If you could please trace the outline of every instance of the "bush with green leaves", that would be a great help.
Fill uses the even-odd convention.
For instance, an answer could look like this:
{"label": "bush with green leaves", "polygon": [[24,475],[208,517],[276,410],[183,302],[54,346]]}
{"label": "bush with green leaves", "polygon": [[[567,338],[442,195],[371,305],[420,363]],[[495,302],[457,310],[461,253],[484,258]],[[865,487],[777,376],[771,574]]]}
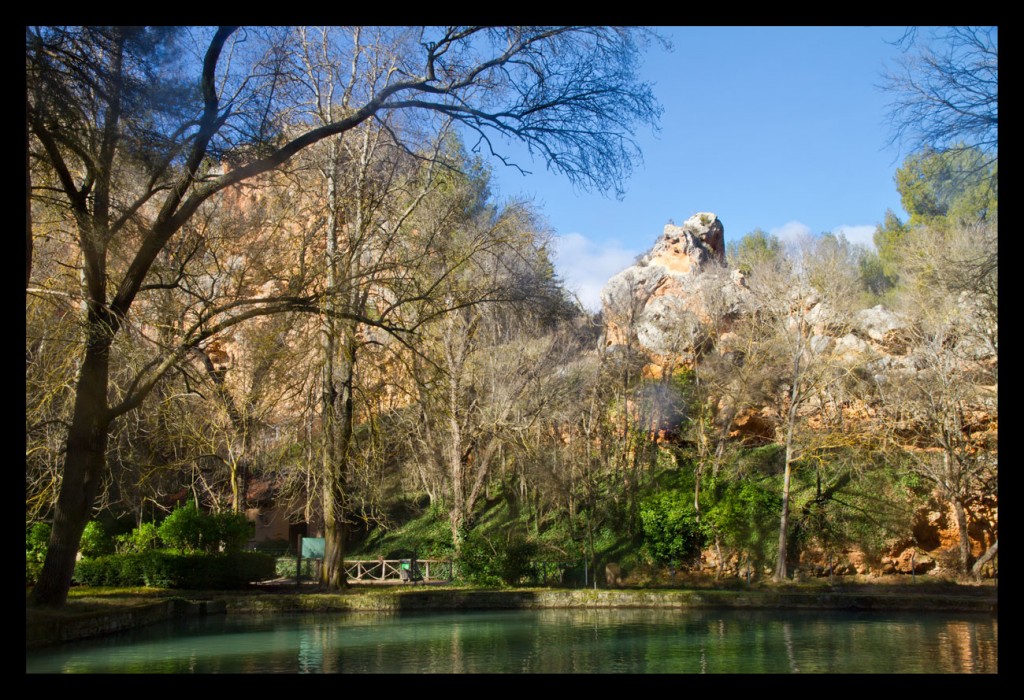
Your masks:
{"label": "bush with green leaves", "polygon": [[711,504],[705,508],[702,525],[711,537],[717,535],[725,546],[739,552],[744,553],[760,566],[761,563],[774,557],[777,552],[779,517],[781,510],[781,498],[772,479],[761,480],[748,477],[734,480],[708,479],[705,493]]}
{"label": "bush with green leaves", "polygon": [[160,548],[162,544],[159,534],[159,527],[154,522],[146,522],[141,524],[128,533],[115,537],[115,551],[120,554],[140,553]]}
{"label": "bush with green leaves", "polygon": [[664,564],[687,561],[697,556],[703,543],[703,536],[697,520],[697,513],[693,505],[692,493],[673,489],[659,491],[643,499],[640,505],[640,517],[642,525],[644,547],[654,561]]}
{"label": "bush with green leaves", "polygon": [[200,511],[194,502],[190,502],[184,506],[176,509],[159,525],[159,534],[161,539],[168,547],[184,552],[198,552],[237,551],[243,549],[250,535],[250,526],[244,514],[236,513],[225,513],[213,514]]}
{"label": "bush with green leaves", "polygon": [[33,586],[37,583],[43,566],[42,562],[32,561],[26,561],[26,586]]}
{"label": "bush with green leaves", "polygon": [[227,552],[240,551],[244,549],[252,533],[252,525],[247,518],[244,513],[223,512],[208,515],[215,523],[216,548],[221,548]]}
{"label": "bush with green leaves", "polygon": [[112,538],[108,536],[102,524],[98,521],[90,521],[86,526],[84,530],[80,541],[79,550],[83,557],[93,558],[113,553],[115,549],[114,542]]}
{"label": "bush with green leaves", "polygon": [[48,523],[39,522],[34,524],[26,530],[26,585],[36,585],[47,550],[51,527]]}
{"label": "bush with green leaves", "polygon": [[479,533],[471,533],[463,543],[458,560],[458,573],[460,578],[475,585],[488,586],[518,585],[525,579],[535,577],[532,562],[537,552],[536,544],[520,537],[513,536],[506,542],[494,541]]}
{"label": "bush with green leaves", "polygon": [[26,561],[41,563],[45,558],[46,553],[51,532],[51,527],[49,523],[39,522],[32,525],[26,532]]}
{"label": "bush with green leaves", "polygon": [[184,506],[177,508],[165,518],[159,526],[159,534],[162,541],[170,548],[185,552],[199,551],[204,550],[204,546],[216,538],[216,533],[211,521],[199,510],[194,501],[190,501]]}
{"label": "bush with green leaves", "polygon": [[276,559],[270,555],[253,552],[197,553],[189,554],[160,550],[152,550],[147,552],[115,555],[79,560],[73,578],[78,585],[123,587],[146,586],[198,590],[229,590],[245,588],[251,583],[275,578]]}

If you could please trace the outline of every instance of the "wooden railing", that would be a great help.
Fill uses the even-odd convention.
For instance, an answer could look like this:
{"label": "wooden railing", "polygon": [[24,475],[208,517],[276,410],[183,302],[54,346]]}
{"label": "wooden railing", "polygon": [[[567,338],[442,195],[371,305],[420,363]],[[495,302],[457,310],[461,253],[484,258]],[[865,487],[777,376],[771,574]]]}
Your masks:
{"label": "wooden railing", "polygon": [[[452,577],[452,564],[450,560],[436,559],[417,559],[413,560],[403,559],[390,560],[379,559],[375,560],[345,560],[344,564],[346,577],[351,581],[362,582],[407,581],[421,581],[425,582],[450,581]],[[410,567],[403,569],[403,563]]]}

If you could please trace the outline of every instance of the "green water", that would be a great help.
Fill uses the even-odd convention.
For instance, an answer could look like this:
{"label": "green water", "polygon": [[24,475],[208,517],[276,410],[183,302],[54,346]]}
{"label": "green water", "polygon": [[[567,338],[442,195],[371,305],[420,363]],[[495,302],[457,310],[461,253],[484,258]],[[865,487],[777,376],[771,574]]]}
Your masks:
{"label": "green water", "polygon": [[27,653],[28,673],[698,673],[997,673],[997,619],[992,615],[773,611],[547,610],[412,614],[346,614],[228,615],[165,623],[113,636]]}

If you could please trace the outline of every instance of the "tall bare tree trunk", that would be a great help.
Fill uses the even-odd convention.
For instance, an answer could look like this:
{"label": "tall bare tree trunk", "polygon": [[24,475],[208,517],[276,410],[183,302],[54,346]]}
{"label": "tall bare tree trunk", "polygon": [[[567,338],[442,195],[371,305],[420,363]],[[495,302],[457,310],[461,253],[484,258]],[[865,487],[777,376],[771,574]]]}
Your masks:
{"label": "tall bare tree trunk", "polygon": [[789,502],[791,479],[791,451],[787,445],[783,488],[778,547],[778,554],[777,565],[772,579],[777,582],[783,581],[788,577],[787,556],[787,535],[789,523]]}
{"label": "tall bare tree trunk", "polygon": [[[78,381],[73,418],[68,432],[62,483],[55,511],[50,540],[39,580],[32,593],[32,603],[45,606],[60,606],[65,603],[72,579],[81,536],[90,518],[106,467],[106,453],[110,420],[106,416],[106,396],[108,375],[110,338],[102,329],[92,331],[102,337],[92,340],[87,348]],[[102,322],[95,320],[94,327]]]}
{"label": "tall bare tree trunk", "polygon": [[953,499],[953,508],[958,534],[958,575],[963,577],[967,575],[969,571],[971,549],[969,535],[967,515],[961,498],[955,495]]}
{"label": "tall bare tree trunk", "polygon": [[323,353],[322,384],[322,493],[325,546],[324,561],[321,570],[321,584],[330,590],[347,587],[344,567],[345,519],[345,475],[348,446],[352,425],[353,333],[347,333],[343,353],[339,339],[339,323],[336,317],[337,308],[339,251],[338,246],[339,231],[343,225],[338,198],[336,172],[338,165],[337,141],[331,140],[326,170],[328,213],[326,248],[327,268],[326,284],[327,294],[321,334]]}
{"label": "tall bare tree trunk", "polygon": [[465,493],[465,481],[462,438],[458,415],[459,401],[457,380],[452,376],[449,387],[449,408],[450,412],[449,427],[451,432],[448,458],[453,497],[450,516],[450,525],[454,550],[456,556],[460,555],[466,522]]}
{"label": "tall bare tree trunk", "polygon": [[789,500],[791,484],[792,466],[794,459],[793,440],[797,416],[798,382],[800,375],[800,355],[797,351],[794,361],[793,377],[790,395],[790,403],[787,427],[785,454],[785,465],[778,547],[777,565],[772,579],[777,582],[783,582],[788,576],[787,547],[787,537],[789,522]]}

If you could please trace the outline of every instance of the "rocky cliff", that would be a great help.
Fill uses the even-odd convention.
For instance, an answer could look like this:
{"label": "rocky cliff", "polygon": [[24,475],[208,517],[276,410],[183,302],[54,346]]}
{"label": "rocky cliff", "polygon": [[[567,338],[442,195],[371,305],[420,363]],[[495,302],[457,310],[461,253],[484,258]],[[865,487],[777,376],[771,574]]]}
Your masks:
{"label": "rocky cliff", "polygon": [[[713,347],[719,357],[742,353],[733,330],[737,322],[759,312],[759,301],[744,274],[726,268],[723,224],[714,213],[702,212],[690,217],[682,226],[668,225],[647,254],[608,281],[602,292],[605,345],[625,347],[643,354],[647,362],[642,375],[654,380],[681,366],[692,366]],[[880,386],[918,379],[926,369],[921,353],[913,347],[918,330],[909,318],[879,305],[845,316],[841,324],[830,321],[836,314],[812,289],[791,289],[794,305],[802,307],[802,316],[813,324],[813,349]],[[806,551],[800,567],[824,576],[833,573],[865,574],[938,572],[951,565],[959,536],[949,506],[937,493],[927,508],[918,513],[911,527],[913,535],[891,543],[887,551],[868,554],[855,550],[826,556],[823,552]],[[727,416],[729,436],[752,445],[778,441],[781,416],[770,406],[748,406],[719,413]],[[972,556],[977,557],[995,540],[997,531],[997,497],[991,493],[973,500],[969,512]],[[972,438],[980,449],[994,449],[997,424],[993,401],[970,411]],[[852,403],[844,409],[847,420],[876,421],[874,408],[866,403]],[[994,352],[971,348],[975,360],[995,367]],[[979,387],[980,393],[996,391],[993,385]],[[716,565],[711,551],[704,562]],[[965,337],[951,342],[969,342]]]}

